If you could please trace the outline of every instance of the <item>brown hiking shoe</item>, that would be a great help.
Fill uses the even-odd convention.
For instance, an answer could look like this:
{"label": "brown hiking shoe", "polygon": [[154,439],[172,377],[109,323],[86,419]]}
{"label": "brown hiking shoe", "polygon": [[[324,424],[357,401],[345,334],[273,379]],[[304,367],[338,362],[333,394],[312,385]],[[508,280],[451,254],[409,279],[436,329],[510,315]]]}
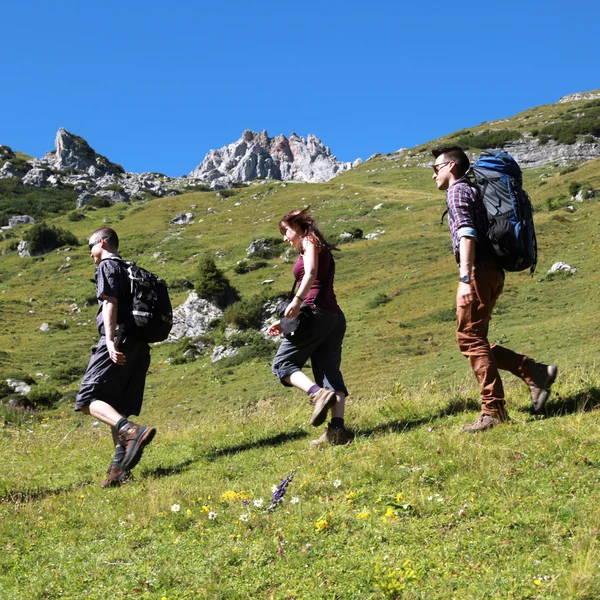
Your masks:
{"label": "brown hiking shoe", "polygon": [[127,426],[119,430],[118,435],[119,443],[125,450],[125,454],[120,463],[120,468],[125,471],[134,468],[138,463],[142,455],[145,446],[151,442],[156,433],[156,428],[148,427],[129,422]]}
{"label": "brown hiking shoe", "polygon": [[125,471],[118,464],[111,463],[107,471],[105,480],[101,482],[100,486],[103,488],[120,486],[128,481],[131,477],[131,473],[129,470]]}
{"label": "brown hiking shoe", "polygon": [[509,422],[509,417],[504,409],[504,414],[500,413],[496,415],[485,414],[481,414],[475,422],[471,424],[462,425],[462,432],[475,433],[487,430],[501,424]]}
{"label": "brown hiking shoe", "polygon": [[313,448],[319,448],[331,445],[345,445],[349,443],[354,439],[354,435],[349,431],[343,427],[339,428],[334,428],[329,425],[324,433],[317,439],[311,441],[309,445]]}
{"label": "brown hiking shoe", "polygon": [[314,407],[310,422],[314,426],[319,426],[325,422],[328,410],[335,404],[337,400],[334,392],[324,388],[320,388],[316,393],[310,395],[310,400],[311,404],[314,403]]}
{"label": "brown hiking shoe", "polygon": [[537,412],[542,408],[549,396],[552,385],[557,377],[558,369],[556,365],[547,365],[540,363],[536,363],[528,385],[530,389],[532,404],[535,412]]}

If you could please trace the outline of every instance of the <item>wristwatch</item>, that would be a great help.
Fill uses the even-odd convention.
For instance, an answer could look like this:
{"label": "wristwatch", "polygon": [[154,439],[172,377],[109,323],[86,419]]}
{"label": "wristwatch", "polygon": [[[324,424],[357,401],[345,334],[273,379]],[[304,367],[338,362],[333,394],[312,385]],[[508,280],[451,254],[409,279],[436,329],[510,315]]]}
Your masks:
{"label": "wristwatch", "polygon": [[468,275],[463,275],[465,276],[460,276],[459,279],[460,282],[470,284],[471,282],[470,276]]}

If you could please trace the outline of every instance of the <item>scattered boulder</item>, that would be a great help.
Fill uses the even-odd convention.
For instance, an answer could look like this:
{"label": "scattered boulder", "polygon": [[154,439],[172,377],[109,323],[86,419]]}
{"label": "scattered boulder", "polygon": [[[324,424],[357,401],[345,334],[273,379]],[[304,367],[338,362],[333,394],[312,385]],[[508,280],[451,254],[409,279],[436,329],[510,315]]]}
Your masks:
{"label": "scattered boulder", "polygon": [[78,197],[76,203],[76,208],[81,208],[87,204],[89,202],[95,198],[96,197],[92,194],[86,191],[83,191]]}
{"label": "scattered boulder", "polygon": [[184,225],[190,223],[193,218],[193,214],[191,213],[181,213],[177,215],[170,221],[171,226],[172,225]]}
{"label": "scattered boulder", "polygon": [[26,175],[22,179],[22,184],[37,187],[43,187],[47,183],[48,177],[52,174],[48,169],[34,167],[28,171]]}
{"label": "scattered boulder", "polygon": [[377,230],[364,236],[366,240],[376,239],[381,235],[385,234],[385,230]]}
{"label": "scattered boulder", "polygon": [[39,330],[42,332],[46,332],[49,331],[50,328],[49,323],[45,322],[40,326]]}
{"label": "scattered boulder", "polygon": [[123,190],[99,190],[95,192],[95,195],[107,198],[113,204],[125,202],[129,201],[129,195]]}
{"label": "scattered boulder", "polygon": [[29,242],[28,242],[24,240],[20,241],[17,248],[17,252],[19,257],[30,257],[31,255]]}
{"label": "scattered boulder", "polygon": [[14,393],[23,395],[28,394],[31,390],[31,386],[24,381],[13,379],[6,379],[6,382],[11,389],[12,389]]}
{"label": "scattered boulder", "polygon": [[14,227],[19,225],[34,224],[36,220],[32,217],[27,215],[20,215],[11,217],[8,221],[8,227]]}
{"label": "scattered boulder", "polygon": [[216,362],[222,359],[234,356],[239,353],[239,348],[234,348],[218,345],[213,350],[211,358],[211,362]]}
{"label": "scattered boulder", "polygon": [[559,262],[554,263],[548,271],[548,275],[549,274],[560,272],[566,272],[570,274],[577,272],[577,268],[571,266],[561,261],[557,261]]}
{"label": "scattered boulder", "polygon": [[208,331],[210,322],[221,317],[223,312],[219,307],[205,299],[200,298],[195,292],[191,292],[185,302],[173,311],[173,327],[167,341],[171,342],[176,341],[185,337],[194,337],[202,335]]}

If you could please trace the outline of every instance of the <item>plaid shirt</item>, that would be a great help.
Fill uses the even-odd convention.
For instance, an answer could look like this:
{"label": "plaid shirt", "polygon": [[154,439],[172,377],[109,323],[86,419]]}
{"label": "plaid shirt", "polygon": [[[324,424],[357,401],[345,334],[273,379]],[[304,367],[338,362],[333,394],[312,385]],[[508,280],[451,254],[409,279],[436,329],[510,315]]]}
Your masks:
{"label": "plaid shirt", "polygon": [[476,240],[485,239],[487,231],[487,217],[483,203],[478,201],[475,190],[465,182],[457,182],[447,190],[446,201],[448,212],[448,223],[452,240],[452,249],[458,261],[459,244],[461,237],[470,237]]}

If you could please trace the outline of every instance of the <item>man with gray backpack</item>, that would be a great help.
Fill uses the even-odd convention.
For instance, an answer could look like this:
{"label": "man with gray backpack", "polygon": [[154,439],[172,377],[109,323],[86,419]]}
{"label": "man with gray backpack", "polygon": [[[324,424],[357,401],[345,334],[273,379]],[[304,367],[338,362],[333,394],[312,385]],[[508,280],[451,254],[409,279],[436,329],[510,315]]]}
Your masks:
{"label": "man with gray backpack", "polygon": [[534,411],[539,411],[547,399],[558,372],[557,366],[544,364],[488,341],[488,332],[492,311],[504,285],[504,271],[534,270],[537,259],[537,251],[530,200],[522,188],[521,172],[516,162],[507,154],[500,152],[485,152],[471,169],[469,159],[459,146],[433,149],[434,162],[433,173],[438,189],[446,191],[447,214],[453,249],[459,268],[459,279],[457,293],[457,340],[460,351],[467,358],[480,386],[481,414],[474,423],[463,426],[463,431],[473,433],[486,430],[509,421],[499,369],[509,371],[524,381],[529,387]]}

